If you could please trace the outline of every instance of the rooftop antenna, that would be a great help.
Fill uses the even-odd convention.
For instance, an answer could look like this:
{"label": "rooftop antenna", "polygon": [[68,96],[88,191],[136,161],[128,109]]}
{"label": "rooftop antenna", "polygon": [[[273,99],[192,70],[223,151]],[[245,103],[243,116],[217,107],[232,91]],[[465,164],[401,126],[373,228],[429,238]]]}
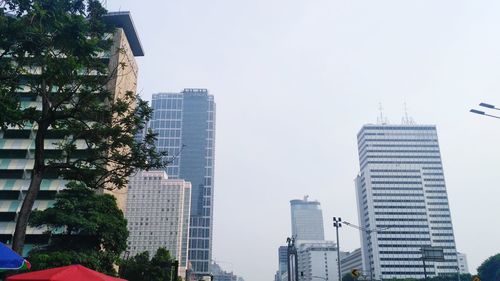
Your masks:
{"label": "rooftop antenna", "polygon": [[388,123],[387,118],[384,117],[382,104],[380,102],[379,104],[379,111],[380,115],[377,118],[377,124],[379,124],[384,125]]}
{"label": "rooftop antenna", "polygon": [[411,125],[415,124],[413,118],[409,117],[408,112],[408,110],[406,102],[404,104],[404,117],[402,119],[402,124],[405,125]]}

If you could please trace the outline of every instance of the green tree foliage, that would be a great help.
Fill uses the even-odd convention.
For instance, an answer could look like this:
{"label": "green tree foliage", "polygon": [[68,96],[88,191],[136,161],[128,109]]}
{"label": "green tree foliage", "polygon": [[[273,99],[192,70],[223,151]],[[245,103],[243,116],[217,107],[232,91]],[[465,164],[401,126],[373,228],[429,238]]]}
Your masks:
{"label": "green tree foliage", "polygon": [[[42,180],[47,174],[56,175],[65,179],[84,182],[88,187],[114,189],[126,186],[128,177],[138,169],[158,168],[165,166],[164,153],[157,153],[154,146],[154,136],[150,131],[141,143],[135,143],[134,136],[151,117],[152,111],[146,102],[139,99],[136,93],[129,92],[119,97],[115,96],[108,85],[117,78],[118,69],[128,67],[121,63],[114,69],[110,69],[112,57],[124,52],[118,48],[112,50],[112,34],[115,30],[106,24],[105,17],[107,12],[97,0],[0,0],[0,112],[0,127],[5,129],[12,127],[34,129],[34,165],[31,175],[31,182],[18,216],[13,241],[13,249],[22,252],[28,220]],[[57,150],[46,151],[46,140],[55,138],[48,134],[58,135]],[[104,54],[110,54],[110,59]]]}
{"label": "green tree foliage", "polygon": [[481,281],[496,281],[500,280],[500,253],[490,257],[481,264],[477,269],[479,277],[480,277]]}
{"label": "green tree foliage", "polygon": [[109,274],[116,274],[112,264],[118,261],[120,253],[126,249],[126,240],[128,236],[127,223],[122,212],[117,206],[115,198],[107,194],[101,195],[79,183],[69,183],[68,188],[58,193],[54,206],[42,211],[34,211],[30,220],[30,226],[41,228],[47,228],[47,233],[50,237],[48,245],[32,250],[28,258],[33,265],[33,269],[37,270],[73,264],[81,264],[92,269]]}
{"label": "green tree foliage", "polygon": [[349,273],[345,274],[342,278],[342,281],[353,281],[357,280],[356,278],[351,275],[351,273]]}
{"label": "green tree foliage", "polygon": [[130,281],[174,281],[181,280],[180,277],[174,278],[174,268],[178,266],[178,263],[171,257],[169,252],[164,248],[159,248],[154,256],[150,261],[149,253],[147,252],[140,253],[129,259],[122,260],[120,267],[119,276]]}

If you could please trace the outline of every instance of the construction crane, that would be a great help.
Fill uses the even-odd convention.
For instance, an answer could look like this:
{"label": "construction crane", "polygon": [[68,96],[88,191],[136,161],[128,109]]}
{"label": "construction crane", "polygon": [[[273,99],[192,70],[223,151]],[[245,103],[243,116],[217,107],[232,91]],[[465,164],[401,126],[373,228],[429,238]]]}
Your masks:
{"label": "construction crane", "polygon": [[[351,227],[360,230],[358,231],[362,231],[366,232],[367,235],[371,235],[371,233],[376,233],[390,228],[392,227],[376,228],[372,229],[359,226],[346,221],[344,221],[344,224]],[[371,254],[368,254],[369,262],[369,269],[370,281],[373,281],[373,276],[372,265]]]}

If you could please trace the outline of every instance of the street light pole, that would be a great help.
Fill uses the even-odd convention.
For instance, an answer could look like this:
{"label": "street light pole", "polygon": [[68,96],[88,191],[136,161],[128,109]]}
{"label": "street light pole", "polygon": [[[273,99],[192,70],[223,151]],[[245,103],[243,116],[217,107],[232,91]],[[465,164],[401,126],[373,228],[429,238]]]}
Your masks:
{"label": "street light pole", "polygon": [[341,269],[340,252],[339,233],[338,230],[341,226],[342,228],[342,220],[339,216],[338,219],[335,217],[333,217],[333,225],[336,229],[337,250],[338,262],[338,269],[339,281],[342,281],[341,274]]}
{"label": "street light pole", "polygon": [[[474,109],[471,109],[470,112],[473,113],[490,117],[498,119],[500,119],[500,116],[499,116],[488,114],[486,112]],[[479,106],[494,110],[496,110],[500,111],[500,108],[498,108],[493,105],[485,103],[480,103]]]}

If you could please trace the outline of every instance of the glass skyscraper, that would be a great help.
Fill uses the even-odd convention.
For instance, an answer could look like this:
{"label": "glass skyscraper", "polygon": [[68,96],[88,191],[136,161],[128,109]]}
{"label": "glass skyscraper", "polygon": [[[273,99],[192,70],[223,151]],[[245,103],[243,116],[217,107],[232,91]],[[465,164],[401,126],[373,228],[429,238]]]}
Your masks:
{"label": "glass skyscraper", "polygon": [[320,203],[317,201],[309,201],[306,195],[303,200],[298,199],[290,201],[291,207],[291,214],[292,236],[297,240],[324,240],[324,231],[322,211],[320,207]]}
{"label": "glass skyscraper", "polygon": [[173,162],[165,169],[170,179],[183,179],[192,183],[190,231],[189,256],[193,271],[199,275],[208,274],[211,259],[212,245],[214,166],[215,134],[215,104],[213,96],[205,89],[185,89],[180,93],[158,93],[153,95],[152,102],[154,113],[149,126],[158,135],[156,145],[159,151],[168,151],[169,159]]}
{"label": "glass skyscraper", "polygon": [[432,125],[420,125],[406,124],[404,125],[364,125],[358,134],[358,141],[360,172],[356,179],[356,189],[358,206],[359,224],[368,231],[361,231],[363,264],[366,271],[371,272],[376,280],[396,278],[424,278],[424,269],[421,251],[423,247],[434,247],[443,249],[445,261],[436,262],[426,261],[427,276],[456,274],[458,266],[456,248],[436,128]]}

